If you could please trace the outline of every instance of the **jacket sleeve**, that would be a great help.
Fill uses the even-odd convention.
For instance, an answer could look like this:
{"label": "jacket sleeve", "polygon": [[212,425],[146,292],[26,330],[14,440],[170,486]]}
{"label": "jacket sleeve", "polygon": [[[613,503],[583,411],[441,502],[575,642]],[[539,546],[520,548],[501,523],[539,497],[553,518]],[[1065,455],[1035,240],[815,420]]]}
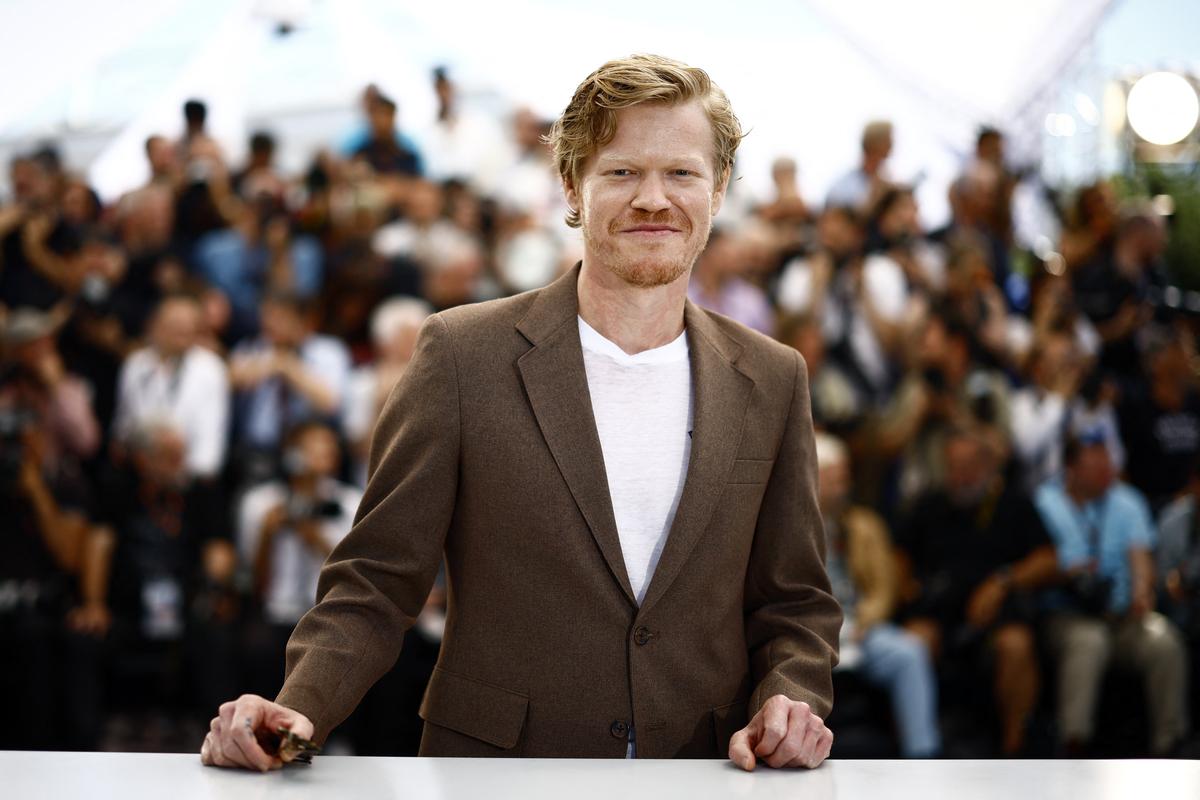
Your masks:
{"label": "jacket sleeve", "polygon": [[754,686],[748,710],[752,719],[769,697],[779,694],[808,703],[817,715],[826,717],[833,706],[832,669],[837,662],[837,645],[843,613],[833,596],[825,567],[825,534],[817,505],[815,449],[806,368],[797,352],[792,398],[784,434],[761,506],[747,572],[745,590],[745,628]]}
{"label": "jacket sleeve", "polygon": [[413,360],[384,405],[371,442],[367,486],[349,533],[331,553],[319,576],[316,605],[300,619],[287,645],[285,683],[275,702],[303,713],[314,723],[314,739],[320,743],[352,712],[369,688],[396,663],[404,633],[414,624],[439,569],[457,492],[460,434],[460,416],[457,368],[448,326],[440,316],[433,316],[423,325]]}

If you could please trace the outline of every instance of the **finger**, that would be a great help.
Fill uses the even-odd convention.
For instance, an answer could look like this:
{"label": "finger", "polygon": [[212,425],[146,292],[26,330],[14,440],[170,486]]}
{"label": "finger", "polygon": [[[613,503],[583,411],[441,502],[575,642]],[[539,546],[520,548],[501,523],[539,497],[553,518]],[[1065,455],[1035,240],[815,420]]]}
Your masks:
{"label": "finger", "polygon": [[209,735],[210,755],[211,761],[213,765],[222,767],[229,766],[229,762],[225,757],[221,743],[218,724],[218,729]]}
{"label": "finger", "polygon": [[728,753],[730,760],[739,767],[747,771],[753,771],[756,760],[752,747],[751,732],[749,728],[743,728],[735,733],[731,738]]}
{"label": "finger", "polygon": [[200,749],[200,755],[201,763],[205,765],[212,765],[210,747],[210,735],[207,733]]}
{"label": "finger", "polygon": [[788,734],[780,743],[776,750],[766,758],[768,765],[774,768],[782,768],[801,758],[805,749],[807,731],[803,728],[789,730]]}
{"label": "finger", "polygon": [[257,696],[245,695],[237,701],[233,714],[233,724],[229,730],[229,737],[246,760],[246,766],[263,771],[269,770],[271,758],[263,749],[256,739],[255,732],[266,716],[265,701]]}
{"label": "finger", "polygon": [[246,765],[262,772],[269,771],[272,759],[261,747],[258,743],[254,733],[254,723],[252,717],[246,716],[235,721],[234,729],[230,733],[230,738],[237,749],[245,760]]}
{"label": "finger", "polygon": [[767,760],[769,765],[776,768],[788,766],[797,760],[802,760],[813,747],[814,727],[820,728],[823,724],[820,718],[811,713],[807,706],[793,705],[789,712],[788,734]]}
{"label": "finger", "polygon": [[826,728],[821,737],[821,743],[818,749],[818,762],[813,766],[817,766],[830,756],[834,737],[833,732]]}
{"label": "finger", "polygon": [[786,702],[776,702],[773,697],[760,709],[761,723],[761,734],[754,750],[755,754],[765,758],[774,752],[787,733],[788,727],[788,706]]}

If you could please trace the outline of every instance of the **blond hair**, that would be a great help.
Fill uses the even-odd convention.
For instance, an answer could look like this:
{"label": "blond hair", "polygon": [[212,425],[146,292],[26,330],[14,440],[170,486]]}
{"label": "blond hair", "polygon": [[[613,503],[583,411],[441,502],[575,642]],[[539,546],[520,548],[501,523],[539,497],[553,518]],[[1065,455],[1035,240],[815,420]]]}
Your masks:
{"label": "blond hair", "polygon": [[[616,136],[616,110],[646,103],[677,104],[699,98],[711,124],[714,138],[716,177],[719,186],[726,180],[732,167],[735,152],[743,136],[740,124],[724,92],[712,81],[704,70],[656,55],[640,54],[607,62],[585,79],[578,87],[561,117],[554,122],[546,141],[552,147],[560,176],[577,189],[584,162]],[[572,209],[565,219],[572,228],[581,225],[579,209]]]}

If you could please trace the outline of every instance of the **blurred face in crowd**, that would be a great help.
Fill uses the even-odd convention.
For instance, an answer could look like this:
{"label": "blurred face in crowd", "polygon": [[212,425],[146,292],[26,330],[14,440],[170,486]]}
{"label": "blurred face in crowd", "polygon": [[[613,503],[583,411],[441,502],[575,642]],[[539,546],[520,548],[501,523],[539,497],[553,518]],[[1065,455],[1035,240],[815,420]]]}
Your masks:
{"label": "blurred face in crowd", "polygon": [[151,337],[155,347],[162,356],[168,358],[177,358],[182,356],[194,345],[201,330],[201,309],[197,303],[187,299],[177,298],[164,302],[156,315],[151,333]]}
{"label": "blurred face in crowd", "polygon": [[374,138],[388,140],[393,134],[395,129],[396,113],[395,108],[383,102],[375,102],[369,108],[369,124]]}
{"label": "blurred face in crowd", "polygon": [[181,434],[169,428],[164,427],[153,432],[150,436],[150,441],[134,453],[134,465],[142,478],[158,485],[178,486],[186,481],[185,443]]}
{"label": "blurred face in crowd", "polygon": [[100,211],[87,185],[80,180],[72,180],[67,183],[63,193],[61,206],[64,219],[72,224],[80,226],[96,221]]}
{"label": "blurred face in crowd", "polygon": [[971,246],[955,254],[947,265],[946,274],[946,295],[951,298],[962,299],[973,297],[976,292],[992,282],[993,278],[985,253],[980,249]]}
{"label": "blurred face in crowd", "polygon": [[779,194],[789,193],[796,188],[797,180],[797,167],[795,161],[790,158],[779,158],[772,164],[772,180]]}
{"label": "blurred face in crowd", "polygon": [[1173,341],[1153,354],[1149,360],[1149,375],[1156,384],[1172,384],[1185,385],[1189,382],[1191,375],[1188,362],[1188,357],[1182,345],[1177,341]]}
{"label": "blurred face in crowd", "polygon": [[1068,484],[1076,494],[1085,500],[1095,499],[1105,494],[1116,478],[1116,472],[1107,448],[1103,443],[1083,445],[1073,464],[1067,466],[1066,475]]}
{"label": "blurred face in crowd", "polygon": [[879,220],[880,231],[888,240],[895,240],[914,236],[920,234],[920,228],[917,203],[911,192],[901,192]]}
{"label": "blurred face in crowd", "polygon": [[881,162],[887,159],[892,152],[893,142],[890,131],[881,130],[870,136],[863,144],[864,157],[870,161]]}
{"label": "blurred face in crowd", "polygon": [[433,182],[425,181],[417,181],[412,184],[406,207],[410,218],[415,224],[425,226],[435,221],[441,216],[444,206],[444,194],[442,188]]}
{"label": "blurred face in crowd", "polygon": [[1070,337],[1060,334],[1056,334],[1047,338],[1039,355],[1033,370],[1034,381],[1040,386],[1044,388],[1051,386],[1065,374],[1078,367],[1078,357],[1074,343]]}
{"label": "blurred face in crowd", "polygon": [[152,138],[147,142],[146,149],[147,157],[153,176],[167,175],[175,169],[176,150],[166,138],[157,136]]}
{"label": "blurred face in crowd", "polygon": [[331,430],[323,426],[312,426],[304,429],[294,444],[302,457],[306,473],[311,476],[326,477],[334,475],[339,467],[340,451],[336,436]]}
{"label": "blurred face in crowd", "polygon": [[993,164],[997,166],[1001,166],[1003,162],[1003,138],[997,133],[982,136],[978,142],[976,154],[979,159]]}
{"label": "blurred face in crowd", "polygon": [[44,167],[35,160],[27,158],[20,158],[13,161],[10,168],[10,177],[14,198],[19,202],[26,203],[41,207],[51,203],[54,195],[54,181]]}
{"label": "blurred face in crowd", "polygon": [[407,321],[395,327],[390,336],[378,342],[379,354],[381,359],[390,363],[407,364],[413,357],[420,328],[420,323]]}
{"label": "blurred face in crowd", "polygon": [[524,108],[517,111],[513,119],[513,127],[514,139],[522,151],[533,151],[543,146],[541,141],[542,131],[542,122],[531,110]]}
{"label": "blurred face in crowd", "polygon": [[966,435],[957,435],[950,437],[945,446],[945,490],[952,503],[960,507],[970,507],[976,504],[984,497],[994,478],[991,455],[981,440],[974,436]]}
{"label": "blurred face in crowd", "polygon": [[578,186],[566,181],[565,188],[568,204],[580,211],[585,247],[585,260],[609,271],[631,286],[648,287],[667,285],[687,274],[706,244],[713,219],[723,200],[727,176],[715,174],[714,131],[699,100],[671,105],[647,103],[617,110],[615,138],[587,159],[581,171]]}
{"label": "blurred face in crowd", "polygon": [[821,216],[818,222],[818,239],[822,248],[830,252],[836,257],[848,257],[857,251],[861,245],[862,236],[861,231],[856,221],[851,218],[841,209],[833,208],[826,210]]}
{"label": "blurred face in crowd", "polygon": [[697,262],[696,270],[717,281],[737,274],[741,271],[741,249],[736,238],[731,233],[712,237]]}
{"label": "blurred face in crowd", "polygon": [[309,332],[305,317],[301,310],[288,303],[269,300],[262,306],[261,325],[263,336],[274,346],[286,348],[297,348],[302,344]]}
{"label": "blurred face in crowd", "polygon": [[819,323],[814,320],[807,320],[796,327],[790,338],[789,344],[798,351],[805,361],[810,377],[815,375],[820,369],[824,361],[826,349],[824,337]]}
{"label": "blurred face in crowd", "polygon": [[851,477],[848,463],[843,459],[831,459],[828,463],[821,465],[818,472],[818,497],[820,509],[825,516],[832,516],[838,514],[844,508],[849,497],[851,482]]}

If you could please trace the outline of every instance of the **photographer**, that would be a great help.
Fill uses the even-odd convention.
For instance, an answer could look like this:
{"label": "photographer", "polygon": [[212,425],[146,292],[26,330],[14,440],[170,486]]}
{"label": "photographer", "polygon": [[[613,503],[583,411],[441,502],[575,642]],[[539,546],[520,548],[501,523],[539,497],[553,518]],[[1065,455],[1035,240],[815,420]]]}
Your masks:
{"label": "photographer", "polygon": [[141,419],[122,435],[121,447],[128,456],[126,465],[105,475],[99,501],[107,530],[115,545],[110,568],[101,571],[113,622],[110,643],[111,705],[124,712],[161,712],[173,708],[186,696],[206,705],[212,697],[223,695],[234,681],[231,662],[237,606],[233,582],[236,560],[225,503],[216,483],[191,479],[189,475],[185,434],[167,417]]}
{"label": "photographer", "polygon": [[103,635],[109,621],[93,602],[80,604],[80,599],[95,600],[90,563],[93,551],[86,514],[87,488],[67,458],[54,456],[55,435],[45,421],[59,418],[47,407],[43,381],[24,361],[15,358],[28,316],[9,316],[0,339],[0,520],[0,637],[6,656],[0,660],[0,684],[20,688],[0,706],[0,749],[70,749],[95,747],[99,723],[97,650],[94,635]]}
{"label": "photographer", "polygon": [[290,293],[272,292],[262,302],[262,335],[237,346],[230,356],[230,379],[235,392],[236,444],[247,450],[275,451],[289,425],[317,416],[332,420],[342,409],[343,393],[350,374],[350,357],[346,346],[335,338],[314,333],[315,322],[312,303]]}
{"label": "photographer", "polygon": [[1155,585],[1153,561],[1154,527],[1146,501],[1136,489],[1118,481],[1102,436],[1090,431],[1068,439],[1063,451],[1064,477],[1041,485],[1035,498],[1038,510],[1054,541],[1065,585],[1050,602],[1056,607],[1046,626],[1050,646],[1058,662],[1058,723],[1064,753],[1077,756],[1093,739],[1097,698],[1110,659],[1122,667],[1139,671],[1145,682],[1151,722],[1151,752],[1158,757],[1170,753],[1187,734],[1186,687],[1186,653],[1180,632],[1167,618],[1155,611]]}
{"label": "photographer", "polygon": [[1026,492],[1006,482],[1001,468],[1002,458],[988,432],[976,427],[950,427],[943,438],[944,479],[918,496],[896,538],[901,601],[900,616],[906,629],[924,641],[935,659],[952,668],[977,664],[981,655],[991,667],[992,692],[1001,730],[1001,751],[1008,757],[1024,750],[1027,723],[1036,705],[1040,679],[1033,629],[1036,591],[1055,577],[1055,557],[1050,541]]}
{"label": "photographer", "polygon": [[244,563],[252,569],[254,594],[262,615],[250,626],[247,647],[249,680],[255,693],[273,697],[282,682],[285,644],[296,622],[315,602],[319,571],[333,547],[349,532],[361,495],[358,489],[335,479],[341,459],[340,445],[332,429],[319,422],[305,422],[288,432],[282,457],[284,480],[267,483],[251,489],[242,500],[239,513],[238,546]]}

